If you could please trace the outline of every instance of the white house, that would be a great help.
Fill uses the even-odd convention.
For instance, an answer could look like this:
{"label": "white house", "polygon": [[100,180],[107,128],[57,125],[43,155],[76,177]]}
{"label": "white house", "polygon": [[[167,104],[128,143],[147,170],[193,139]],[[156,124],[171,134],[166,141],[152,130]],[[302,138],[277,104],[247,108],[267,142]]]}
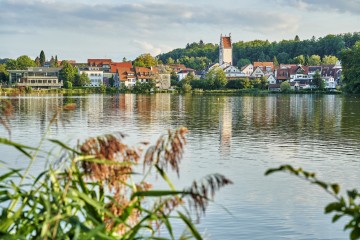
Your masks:
{"label": "white house", "polygon": [[250,76],[251,77],[259,78],[265,76],[265,74],[262,70],[261,67],[257,67]]}
{"label": "white house", "polygon": [[252,75],[250,74],[252,74],[254,70],[254,66],[251,64],[249,64],[241,68],[241,73],[242,71],[245,75],[246,76],[248,77]]}
{"label": "white house", "polygon": [[134,68],[126,67],[120,67],[116,69],[116,72],[114,76],[114,86],[119,89],[122,84],[127,87],[133,87],[136,83],[137,80],[136,77]]}
{"label": "white house", "polygon": [[187,69],[182,70],[177,73],[178,79],[178,81],[180,81],[187,77],[188,75],[189,74],[193,74],[194,76],[194,71],[196,70],[189,68],[185,68]]}
{"label": "white house", "polygon": [[268,83],[271,84],[276,84],[276,77],[275,79],[274,75],[269,75],[267,78]]}
{"label": "white house", "polygon": [[78,71],[79,75],[80,75],[84,73],[85,74],[89,77],[90,81],[90,84],[86,86],[89,87],[99,87],[103,84],[103,80],[104,74],[102,70],[100,70],[100,67],[88,67],[81,69],[80,67]]}
{"label": "white house", "polygon": [[224,73],[225,71],[226,78],[231,79],[229,78],[234,78],[245,77],[245,74],[238,69],[237,67],[233,66],[229,66],[223,69]]}

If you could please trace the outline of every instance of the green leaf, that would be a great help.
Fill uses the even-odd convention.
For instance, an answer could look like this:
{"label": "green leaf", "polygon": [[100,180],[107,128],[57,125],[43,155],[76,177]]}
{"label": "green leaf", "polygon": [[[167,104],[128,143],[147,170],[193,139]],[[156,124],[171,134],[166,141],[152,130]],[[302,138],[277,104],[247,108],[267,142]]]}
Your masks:
{"label": "green leaf", "polygon": [[135,197],[158,197],[171,195],[172,196],[182,194],[190,194],[190,193],[185,191],[181,191],[163,190],[153,190],[149,191],[140,191],[133,193],[132,197],[130,198],[132,199]]}
{"label": "green leaf", "polygon": [[315,184],[321,187],[326,190],[328,187],[328,185],[324,182],[320,181],[316,180],[318,181],[314,181],[313,184]]}
{"label": "green leaf", "polygon": [[351,231],[350,238],[351,240],[355,240],[360,238],[360,227],[356,227],[355,229]]}
{"label": "green leaf", "polygon": [[191,220],[188,219],[185,215],[178,211],[178,213],[180,217],[185,223],[189,228],[194,237],[198,240],[202,240],[202,238],[200,234],[197,230],[196,228],[191,221]]}
{"label": "green leaf", "polygon": [[340,190],[340,186],[337,184],[332,184],[331,187],[333,191],[336,195],[338,194]]}
{"label": "green leaf", "polygon": [[68,146],[62,142],[58,140],[54,139],[50,139],[48,140],[62,147],[63,148],[68,150],[79,155],[83,154],[82,153]]}
{"label": "green leaf", "polygon": [[21,170],[15,170],[15,169],[11,171],[4,174],[0,176],[0,182],[4,181],[4,180],[12,175],[14,175],[14,174],[19,172]]}
{"label": "green leaf", "polygon": [[334,217],[332,219],[333,224],[335,222],[343,216],[344,215],[338,214],[334,215]]}
{"label": "green leaf", "polygon": [[341,210],[343,206],[341,203],[337,202],[335,202],[328,204],[325,208],[325,212],[326,214],[331,212],[334,211],[341,211]]}

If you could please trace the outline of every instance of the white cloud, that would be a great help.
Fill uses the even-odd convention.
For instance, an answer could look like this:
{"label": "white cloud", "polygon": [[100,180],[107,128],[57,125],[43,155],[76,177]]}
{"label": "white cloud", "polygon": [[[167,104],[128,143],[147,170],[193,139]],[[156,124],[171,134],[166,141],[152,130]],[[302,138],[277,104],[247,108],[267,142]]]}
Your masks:
{"label": "white cloud", "polygon": [[155,56],[161,53],[162,52],[161,48],[155,46],[147,42],[138,40],[134,40],[135,45],[139,47],[144,53],[149,53],[153,56]]}

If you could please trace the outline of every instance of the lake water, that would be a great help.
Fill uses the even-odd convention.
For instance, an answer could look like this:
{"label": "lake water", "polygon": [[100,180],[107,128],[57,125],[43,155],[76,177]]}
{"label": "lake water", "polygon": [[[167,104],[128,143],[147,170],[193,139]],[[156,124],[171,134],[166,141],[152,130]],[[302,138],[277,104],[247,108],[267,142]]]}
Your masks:
{"label": "lake water", "polygon": [[[47,137],[60,139],[74,146],[78,139],[83,140],[90,136],[119,131],[127,134],[128,143],[133,144],[145,140],[153,142],[168,129],[174,129],[179,126],[186,126],[189,130],[186,151],[181,165],[180,180],[173,174],[175,184],[180,188],[190,185],[194,180],[211,173],[221,173],[231,179],[234,184],[221,189],[198,226],[207,239],[348,239],[348,232],[343,232],[344,221],[332,224],[330,215],[324,215],[324,206],[333,199],[317,186],[313,186],[288,174],[280,173],[265,177],[264,172],[269,168],[285,164],[302,167],[307,170],[316,172],[319,178],[325,181],[337,182],[345,189],[360,188],[360,99],[355,97],[346,97],[338,95],[284,95],[250,96],[184,95],[164,94],[144,95],[123,94],[115,96],[105,95],[71,96],[53,95],[41,95],[2,97],[11,99],[16,112],[11,120],[11,137],[13,141],[35,146],[44,134],[55,110],[67,103],[77,103],[76,111],[64,112],[63,117],[66,121],[50,128]],[[0,145],[0,160],[7,162],[11,167],[24,168],[27,164],[27,160],[14,150]],[[39,172],[45,168],[47,156],[41,156],[33,166],[32,173]],[[2,137],[7,136],[5,129],[1,126],[0,133]],[[49,148],[54,147],[46,141],[45,146]]]}

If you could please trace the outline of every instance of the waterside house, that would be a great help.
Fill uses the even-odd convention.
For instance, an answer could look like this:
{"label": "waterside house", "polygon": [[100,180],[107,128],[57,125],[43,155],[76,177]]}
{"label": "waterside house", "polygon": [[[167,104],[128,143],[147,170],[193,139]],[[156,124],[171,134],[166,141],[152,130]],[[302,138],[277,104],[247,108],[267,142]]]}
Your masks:
{"label": "waterside house", "polygon": [[59,80],[59,72],[61,68],[38,67],[37,67],[31,67],[26,70],[9,70],[9,82],[16,85],[18,87],[22,87],[43,88],[60,88],[63,86],[63,82]]}

